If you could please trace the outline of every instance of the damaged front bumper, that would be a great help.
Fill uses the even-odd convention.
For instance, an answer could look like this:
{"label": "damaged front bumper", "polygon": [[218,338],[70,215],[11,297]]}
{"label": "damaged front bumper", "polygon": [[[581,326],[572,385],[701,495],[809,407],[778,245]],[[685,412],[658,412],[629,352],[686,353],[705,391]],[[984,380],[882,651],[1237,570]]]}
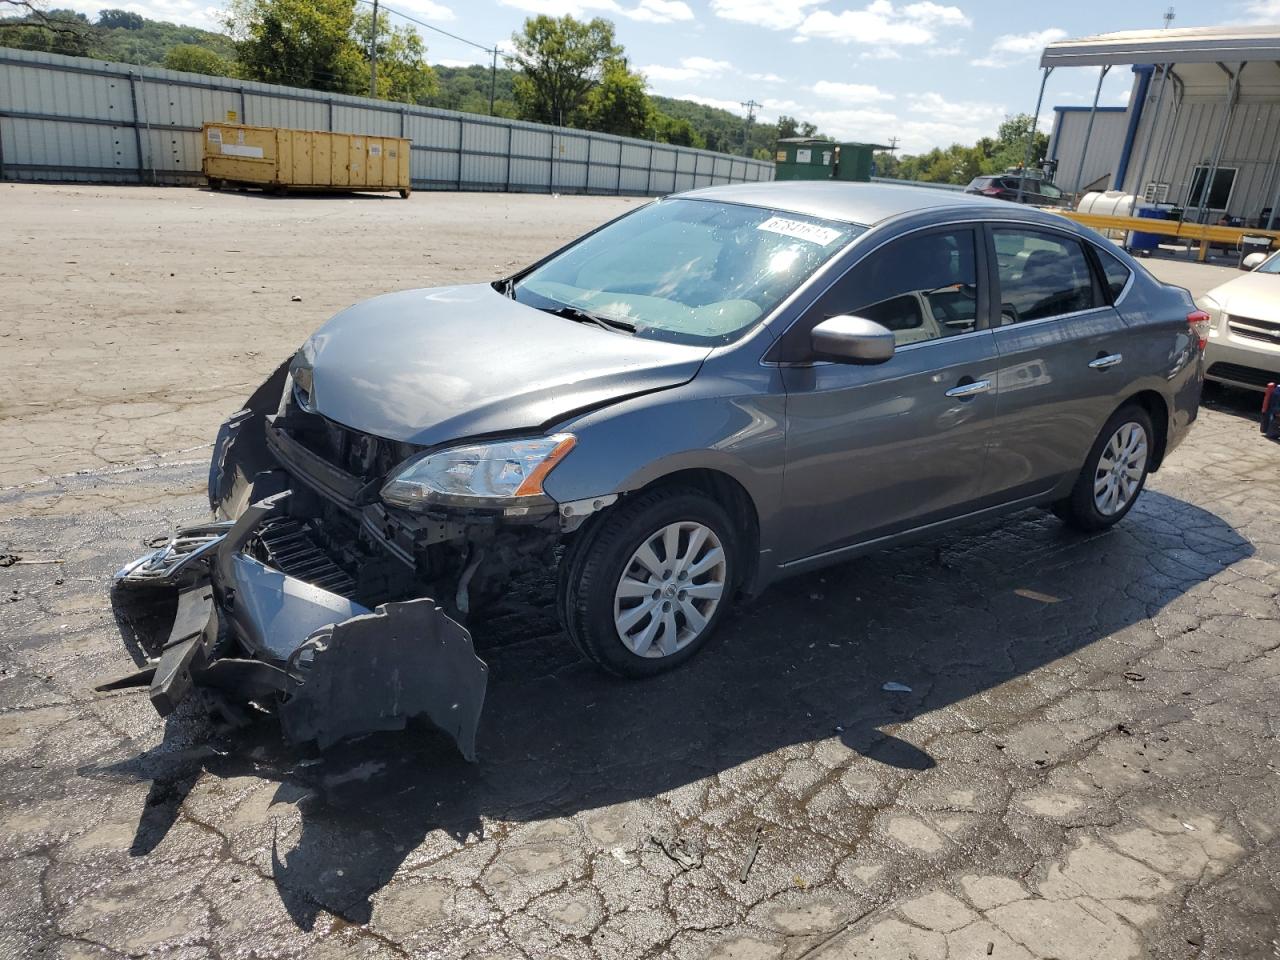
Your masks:
{"label": "damaged front bumper", "polygon": [[[346,737],[402,728],[410,718],[424,716],[452,737],[465,758],[474,761],[476,733],[487,684],[487,665],[475,655],[470,634],[429,598],[384,603],[371,610],[323,586],[276,569],[249,554],[245,546],[269,524],[286,516],[291,489],[263,495],[263,487],[279,486],[282,474],[266,474],[244,486],[244,507],[235,519],[181,530],[165,546],[129,564],[115,575],[119,588],[156,587],[178,590],[177,613],[160,657],[143,670],[98,689],[149,684],[151,701],[162,716],[195,691],[205,689],[276,707],[286,739],[296,743],[314,742],[322,749]],[[242,655],[219,656],[229,633]]]}

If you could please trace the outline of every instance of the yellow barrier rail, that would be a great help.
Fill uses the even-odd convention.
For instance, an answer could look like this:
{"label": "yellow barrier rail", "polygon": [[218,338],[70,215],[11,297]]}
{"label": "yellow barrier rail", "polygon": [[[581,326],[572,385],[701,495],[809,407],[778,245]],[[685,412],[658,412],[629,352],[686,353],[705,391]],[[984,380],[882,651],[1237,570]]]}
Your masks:
{"label": "yellow barrier rail", "polygon": [[1246,236],[1266,237],[1270,239],[1273,247],[1280,246],[1280,231],[1192,223],[1176,221],[1086,213],[1076,211],[1054,210],[1059,215],[1098,230],[1113,230],[1136,231],[1200,242],[1198,259],[1201,263],[1206,260],[1210,244],[1228,244],[1239,246],[1242,238]]}

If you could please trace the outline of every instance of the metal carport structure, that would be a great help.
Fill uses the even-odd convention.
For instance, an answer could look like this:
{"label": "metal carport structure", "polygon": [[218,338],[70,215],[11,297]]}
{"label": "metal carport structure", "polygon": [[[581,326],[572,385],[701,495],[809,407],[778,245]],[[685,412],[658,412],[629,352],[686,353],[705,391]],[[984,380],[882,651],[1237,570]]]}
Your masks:
{"label": "metal carport structure", "polygon": [[1040,63],[1043,75],[1035,111],[1038,119],[1048,78],[1059,67],[1098,67],[1099,75],[1079,162],[1082,168],[1104,78],[1113,66],[1132,66],[1135,76],[1125,140],[1111,186],[1153,203],[1182,201],[1186,218],[1203,223],[1215,213],[1248,222],[1252,226],[1269,227],[1280,218],[1280,176],[1280,25],[1130,31],[1055,42],[1044,48]]}

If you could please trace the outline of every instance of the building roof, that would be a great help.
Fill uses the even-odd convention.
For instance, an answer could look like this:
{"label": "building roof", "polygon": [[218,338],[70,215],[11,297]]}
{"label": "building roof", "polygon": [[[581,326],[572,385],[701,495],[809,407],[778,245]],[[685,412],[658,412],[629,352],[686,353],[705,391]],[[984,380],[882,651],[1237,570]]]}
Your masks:
{"label": "building roof", "polygon": [[770,208],[810,216],[870,226],[897,215],[939,208],[987,206],[1005,215],[1028,212],[1028,208],[972,194],[905,185],[822,181],[764,181],[705,188],[678,194],[682,197],[712,200]]}
{"label": "building roof", "polygon": [[1158,29],[1121,32],[1055,42],[1046,46],[1040,61],[1041,67],[1120,65],[1174,63],[1238,63],[1243,61],[1280,60],[1280,25]]}

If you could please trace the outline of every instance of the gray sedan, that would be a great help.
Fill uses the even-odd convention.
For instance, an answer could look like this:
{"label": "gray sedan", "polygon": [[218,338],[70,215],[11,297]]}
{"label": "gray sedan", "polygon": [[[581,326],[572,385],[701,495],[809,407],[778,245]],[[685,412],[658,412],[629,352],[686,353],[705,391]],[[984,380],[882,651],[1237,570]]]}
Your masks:
{"label": "gray sedan", "polygon": [[608,672],[639,678],[680,665],[704,647],[738,595],[758,593],[780,578],[991,515],[1042,505],[1084,531],[1119,522],[1198,415],[1207,320],[1184,290],[1162,284],[1104,238],[1053,215],[992,200],[907,187],[824,183],[765,183],[698,190],[649,204],[596,230],[520,273],[493,283],[393,293],[346,309],[318,331],[222,428],[209,477],[213,520],[120,571],[121,585],[168,585],[179,589],[178,619],[161,659],[137,675],[163,713],[193,686],[227,697],[277,702],[287,736],[321,743],[427,716],[450,732],[470,757],[487,675],[463,625],[525,572],[558,569],[558,603],[568,639]]}

